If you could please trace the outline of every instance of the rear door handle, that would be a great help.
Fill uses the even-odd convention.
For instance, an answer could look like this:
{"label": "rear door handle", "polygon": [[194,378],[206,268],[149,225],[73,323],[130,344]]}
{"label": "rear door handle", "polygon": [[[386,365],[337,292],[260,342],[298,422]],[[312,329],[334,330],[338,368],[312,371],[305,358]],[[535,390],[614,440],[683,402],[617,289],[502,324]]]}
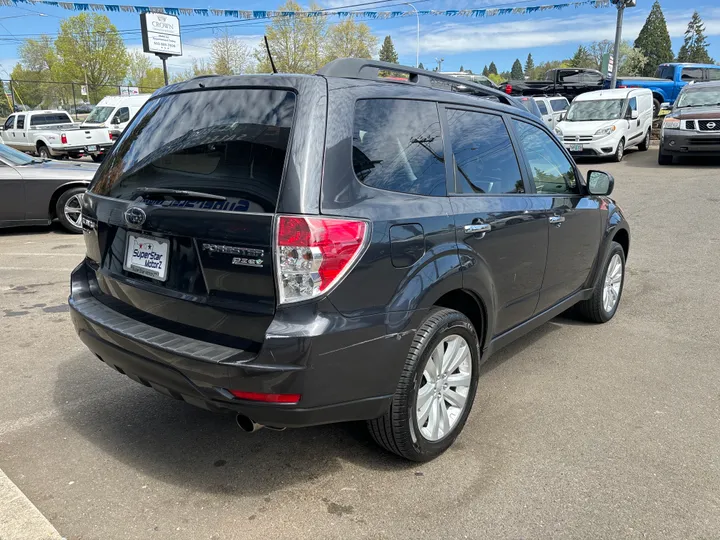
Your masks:
{"label": "rear door handle", "polygon": [[471,234],[491,232],[491,224],[471,224],[469,225],[465,225],[464,228],[465,233]]}
{"label": "rear door handle", "polygon": [[559,225],[566,221],[564,216],[551,216],[550,218],[549,216],[549,221],[552,225],[553,224]]}

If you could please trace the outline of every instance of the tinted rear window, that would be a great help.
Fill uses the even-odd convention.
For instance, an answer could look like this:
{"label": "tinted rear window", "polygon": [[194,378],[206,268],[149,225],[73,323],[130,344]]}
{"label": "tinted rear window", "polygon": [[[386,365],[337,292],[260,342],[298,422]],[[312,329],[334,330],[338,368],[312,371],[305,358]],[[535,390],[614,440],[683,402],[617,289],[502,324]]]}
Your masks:
{"label": "tinted rear window", "polygon": [[355,110],[353,137],[353,166],[357,178],[366,185],[381,189],[423,195],[444,196],[447,190],[440,121],[436,103],[429,102],[390,99],[358,100]]}
{"label": "tinted rear window", "polygon": [[203,192],[227,197],[227,202],[197,201],[181,201],[177,196],[144,201],[149,204],[257,212],[275,212],[295,107],[295,94],[284,90],[222,89],[169,95],[154,99],[136,116],[117,144],[117,148],[103,164],[91,189],[95,193],[127,200],[142,199],[142,188],[165,188]]}
{"label": "tinted rear window", "polygon": [[37,126],[58,124],[73,123],[72,119],[68,115],[64,113],[48,113],[46,114],[37,114],[32,116],[30,122],[30,126]]}

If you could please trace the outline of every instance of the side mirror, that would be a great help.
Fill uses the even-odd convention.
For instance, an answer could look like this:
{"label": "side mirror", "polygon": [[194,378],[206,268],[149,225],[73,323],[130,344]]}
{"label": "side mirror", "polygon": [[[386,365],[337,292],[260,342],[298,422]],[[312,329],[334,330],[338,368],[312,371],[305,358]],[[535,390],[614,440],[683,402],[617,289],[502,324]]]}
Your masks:
{"label": "side mirror", "polygon": [[665,116],[671,112],[672,107],[669,103],[665,102],[663,102],[660,106],[660,108],[658,112],[658,116]]}
{"label": "side mirror", "polygon": [[559,119],[560,121],[564,121],[566,117],[566,112],[562,112],[561,114],[560,112]]}
{"label": "side mirror", "polygon": [[606,196],[610,195],[612,193],[614,186],[614,180],[613,176],[605,172],[593,170],[588,172],[588,187],[589,193],[593,195]]}
{"label": "side mirror", "polygon": [[634,120],[634,119],[638,119],[639,115],[639,112],[636,110],[631,110],[630,117],[630,118]]}

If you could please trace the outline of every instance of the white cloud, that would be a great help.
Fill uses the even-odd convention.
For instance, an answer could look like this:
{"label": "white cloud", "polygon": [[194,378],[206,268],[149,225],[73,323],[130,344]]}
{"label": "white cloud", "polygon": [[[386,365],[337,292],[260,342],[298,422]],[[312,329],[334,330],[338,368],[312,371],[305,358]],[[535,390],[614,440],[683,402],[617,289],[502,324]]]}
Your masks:
{"label": "white cloud", "polygon": [[[607,10],[602,13],[560,18],[550,18],[491,22],[487,19],[475,19],[462,23],[434,23],[428,26],[421,21],[421,36],[420,43],[421,53],[457,53],[490,50],[525,49],[569,43],[585,43],[597,40],[614,39],[615,27],[615,11]],[[416,52],[415,26],[405,26],[394,33],[395,45],[400,54],[410,54]],[[683,36],[693,11],[665,12],[671,38]],[[623,38],[633,40],[644,24],[647,13],[626,17],[623,27]],[[706,13],[703,19],[707,36],[720,35],[720,10],[713,9]]]}

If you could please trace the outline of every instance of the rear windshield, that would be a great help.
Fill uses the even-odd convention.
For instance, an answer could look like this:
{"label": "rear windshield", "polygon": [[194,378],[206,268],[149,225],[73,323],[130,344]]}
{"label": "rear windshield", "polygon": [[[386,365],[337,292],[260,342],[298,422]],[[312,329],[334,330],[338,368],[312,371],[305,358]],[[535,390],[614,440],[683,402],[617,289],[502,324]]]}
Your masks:
{"label": "rear windshield", "polygon": [[73,123],[72,119],[65,113],[50,113],[46,114],[36,114],[31,117],[30,124],[32,126],[37,126],[59,124]]}
{"label": "rear windshield", "polygon": [[[295,94],[284,90],[225,89],[173,94],[151,100],[134,119],[118,143],[118,147],[103,164],[91,189],[94,193],[126,200],[143,201],[147,204],[237,211],[264,212],[271,213],[275,211],[295,107]],[[182,200],[181,196],[146,196],[142,188],[185,190],[226,197],[227,201]]]}

